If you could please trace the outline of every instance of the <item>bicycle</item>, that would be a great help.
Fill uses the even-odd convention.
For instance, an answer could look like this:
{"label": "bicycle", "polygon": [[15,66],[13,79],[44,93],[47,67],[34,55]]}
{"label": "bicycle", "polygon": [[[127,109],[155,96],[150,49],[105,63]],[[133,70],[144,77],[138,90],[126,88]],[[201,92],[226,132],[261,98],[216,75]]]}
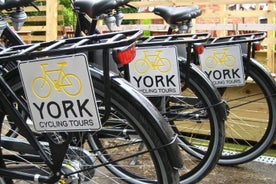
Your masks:
{"label": "bicycle", "polygon": [[[275,112],[276,108],[275,103],[276,85],[274,80],[270,73],[254,58],[256,49],[260,48],[260,42],[266,38],[266,32],[257,32],[259,33],[254,33],[238,35],[234,35],[214,38],[210,38],[203,46],[207,48],[214,49],[222,46],[237,45],[241,45],[242,55],[242,62],[244,69],[244,85],[240,86],[235,86],[217,87],[222,97],[226,101],[228,108],[228,114],[226,124],[226,135],[223,153],[219,161],[220,164],[227,165],[233,165],[242,164],[253,160],[264,153],[274,142],[276,134]],[[158,6],[152,11],[157,15],[161,16],[170,26],[167,32],[168,35],[173,34],[174,27],[179,29],[179,34],[189,31],[192,26],[192,19],[193,19],[201,15],[201,11],[198,6],[178,7],[172,7]],[[186,45],[181,45],[179,48],[179,53],[184,57],[186,57],[185,49]],[[195,55],[193,62],[198,65],[200,64],[196,56]],[[233,96],[233,91],[240,91],[239,96]],[[177,12],[175,14],[171,12]]]}
{"label": "bicycle", "polygon": [[[152,54],[147,53],[150,51],[143,51],[144,57],[144,58],[137,60],[134,62],[134,66],[137,73],[141,74],[145,74],[148,72],[149,68],[152,68],[154,71],[155,69],[157,70],[161,73],[167,73],[171,68],[171,63],[167,60],[169,59],[160,57],[160,55],[162,52],[162,50],[158,50],[160,51],[156,51],[156,53]],[[152,58],[154,59],[151,59]]]}
{"label": "bicycle", "polygon": [[[222,146],[224,141],[224,130],[225,106],[224,102],[220,99],[220,95],[203,73],[194,65],[181,60],[178,67],[184,67],[180,74],[181,78],[181,88],[182,94],[177,96],[159,97],[149,98],[153,104],[157,107],[167,120],[179,137],[179,145],[183,151],[183,158],[185,161],[185,168],[180,171],[180,183],[196,183],[209,173],[216,164],[222,150]],[[84,33],[89,35],[97,32],[97,21],[100,17],[104,17],[105,22],[109,28],[114,24],[120,22],[123,18],[120,9],[123,6],[129,6],[128,0],[114,1],[112,5],[104,1],[93,1],[89,2],[77,1],[72,2],[74,8],[76,12],[78,20],[74,36],[79,37]],[[197,43],[204,42],[209,38],[209,34],[204,33],[202,34],[197,34],[170,36],[143,37],[135,44],[140,48],[154,48],[158,46],[164,46],[182,44],[187,43],[189,46],[188,52],[197,48]],[[128,66],[121,67],[113,64],[113,71],[122,74],[128,80],[130,79]],[[101,53],[95,52],[90,55],[92,62],[97,63],[97,59]],[[117,173],[122,171],[110,165],[110,169]],[[108,158],[108,155],[101,154],[104,162]],[[127,69],[122,72],[119,71],[122,69]],[[115,12],[113,17],[113,12]]]}
{"label": "bicycle", "polygon": [[[181,96],[168,97],[176,105],[171,107],[171,111],[162,114],[167,117],[175,131],[182,136],[180,145],[184,151],[185,169],[181,169],[181,183],[193,183],[198,181],[208,174],[215,165],[220,154],[222,147],[224,135],[224,128],[223,119],[225,116],[225,108],[224,104],[221,100],[219,94],[200,70],[196,66],[181,62],[181,66],[186,68],[185,72],[181,72],[182,84],[182,91],[186,92]],[[114,8],[116,9],[116,17],[121,17],[119,7],[126,5],[127,1],[116,1],[116,3],[105,1],[97,1],[94,5],[90,6],[92,2],[75,1],[78,3],[77,14],[80,15],[77,22],[76,37],[83,36],[83,33],[92,34],[96,31],[96,23],[97,17]],[[195,47],[194,43],[203,42],[210,36],[205,33],[196,35],[183,35],[175,37],[170,40],[166,37],[149,38],[155,43],[146,43],[148,38],[144,38],[137,43],[141,46],[172,45],[179,43],[188,43],[180,39],[184,38],[189,40],[190,50]],[[109,160],[113,158],[103,150],[105,145],[99,142],[109,137],[101,136],[100,138],[94,137],[87,138],[91,144],[92,150],[98,150],[97,155],[101,162],[105,163],[110,163]],[[107,72],[107,67],[118,73],[118,66],[111,61],[108,66],[102,67],[101,57],[107,57],[107,53],[102,54],[101,50],[89,52],[88,56],[95,66],[103,69]],[[123,178],[130,178],[134,175],[129,172],[126,165],[118,166],[112,164],[108,164],[107,167],[112,173]],[[185,123],[190,123],[187,125],[192,125],[197,132],[203,132],[200,124],[205,124],[205,128],[208,126],[207,132],[211,135],[201,135],[190,132],[185,133]],[[11,36],[6,36],[7,43],[21,44]],[[162,107],[159,103],[165,99],[163,98],[150,99],[155,103],[157,107]],[[128,66],[124,64],[124,77],[128,78]],[[175,120],[182,120],[182,123],[178,122],[178,125],[174,125]],[[96,18],[91,23],[88,16]],[[132,164],[136,165],[138,160],[134,158]],[[200,140],[201,142],[196,141],[196,146],[192,145],[194,140]],[[202,148],[202,144],[204,148],[200,153],[195,151]],[[187,142],[184,136],[192,137]],[[138,150],[139,152],[144,147],[142,143]],[[121,132],[116,129],[113,122],[114,132]],[[91,16],[91,10],[97,13]],[[190,155],[191,153],[196,153],[192,158]],[[4,68],[14,68],[9,65]],[[179,101],[183,106],[179,108]],[[82,9],[89,12],[81,12]],[[98,11],[100,6],[102,11]],[[91,8],[88,11],[87,6]],[[108,15],[106,19],[111,18]],[[161,112],[165,112],[160,108]],[[110,126],[110,131],[113,129]],[[198,35],[199,39],[196,38]]]}
{"label": "bicycle", "polygon": [[230,54],[227,54],[228,50],[229,49],[223,49],[223,51],[219,53],[215,50],[212,50],[212,55],[205,59],[204,61],[206,65],[207,68],[212,69],[216,68],[218,64],[226,66],[228,68],[233,68],[235,66],[236,62],[236,60],[234,56]]}
{"label": "bicycle", "polygon": [[[46,70],[45,68],[50,64],[41,64],[41,67],[43,75],[41,76],[36,77],[32,82],[32,91],[33,89],[35,95],[40,98],[42,99],[46,99],[51,95],[52,91],[52,86],[53,86],[55,90],[59,92],[63,91],[67,96],[73,96],[71,97],[77,96],[81,93],[82,89],[82,84],[80,79],[75,75],[71,73],[65,73],[64,69],[68,63],[64,62],[57,63],[57,65],[61,67],[58,69],[52,69]],[[57,79],[53,79],[50,74],[58,74]]]}
{"label": "bicycle", "polygon": [[[150,182],[167,183],[175,183],[180,179],[176,168],[181,167],[181,160],[178,156],[178,149],[175,143],[175,136],[155,107],[151,105],[147,99],[130,86],[128,82],[119,77],[109,73],[108,65],[109,59],[106,57],[102,58],[105,67],[103,71],[92,66],[88,68],[88,75],[93,78],[93,84],[102,127],[99,131],[94,131],[48,131],[37,132],[33,127],[32,116],[27,106],[32,104],[27,102],[26,94],[23,88],[16,63],[20,62],[21,68],[30,62],[34,64],[45,61],[45,56],[51,61],[58,59],[67,59],[71,57],[75,57],[76,53],[87,52],[97,49],[101,49],[108,54],[111,48],[115,48],[113,56],[125,58],[126,53],[129,57],[135,49],[132,44],[141,34],[141,30],[133,30],[124,32],[91,36],[25,45],[20,45],[3,48],[0,53],[2,74],[0,78],[1,90],[0,94],[1,112],[1,142],[0,169],[1,183],[11,183],[15,180],[27,180],[36,182],[55,183],[93,182],[102,182],[101,178],[109,179],[114,182],[124,181],[146,183]],[[141,157],[147,160],[148,168],[144,174],[140,164],[127,168],[129,175],[113,178],[99,169],[105,166],[110,165],[123,166],[129,160],[135,160]],[[104,163],[97,162],[97,152],[114,153],[109,155],[112,160],[108,160]],[[29,6],[32,1],[17,1],[9,1],[9,6],[16,7]],[[87,150],[87,144],[93,145],[101,145],[101,149],[94,149],[89,152]],[[142,151],[136,152],[140,144],[144,145]],[[5,4],[1,4],[0,9],[5,9]],[[5,115],[9,121],[4,121]],[[20,72],[23,77],[25,72]],[[66,55],[61,58],[61,54]],[[137,108],[134,104],[139,104]],[[24,63],[25,59],[29,61]]]}

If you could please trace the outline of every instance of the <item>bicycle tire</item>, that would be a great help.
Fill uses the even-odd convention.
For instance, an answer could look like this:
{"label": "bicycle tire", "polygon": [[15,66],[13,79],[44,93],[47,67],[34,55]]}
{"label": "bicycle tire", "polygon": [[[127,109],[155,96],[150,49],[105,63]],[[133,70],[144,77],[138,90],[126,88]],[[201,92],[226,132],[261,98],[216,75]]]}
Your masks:
{"label": "bicycle tire", "polygon": [[[221,91],[222,97],[227,103],[229,107],[229,113],[226,124],[226,137],[224,150],[220,159],[219,163],[223,165],[234,165],[241,164],[252,161],[263,154],[272,144],[276,136],[276,85],[275,81],[271,75],[259,62],[252,58],[249,62],[244,58],[244,64],[246,79],[246,85],[241,87],[231,87],[218,89]],[[238,91],[240,96],[234,96],[233,91]]]}
{"label": "bicycle tire", "polygon": [[[160,112],[142,95],[134,90],[135,98],[131,97],[131,95],[127,95],[133,89],[127,81],[123,80],[124,82],[119,78],[115,76],[112,80],[113,81],[110,92],[111,92],[111,98],[112,108],[117,109],[111,113],[117,117],[119,117],[124,114],[133,122],[130,127],[121,121],[118,125],[118,120],[111,119],[103,129],[108,128],[112,132],[116,131],[120,127],[124,127],[131,130],[133,127],[142,133],[143,137],[147,139],[141,143],[150,146],[147,144],[154,144],[149,147],[154,148],[162,147],[163,143],[161,141],[162,138],[155,127],[151,126],[155,124],[155,126],[159,120],[166,128],[167,124],[163,118],[157,120],[153,117]],[[167,152],[162,148],[160,150],[156,150],[153,154],[155,154],[153,161],[160,169],[158,174],[160,178],[157,182],[146,177],[142,177],[137,174],[143,170],[147,172],[149,171],[148,166],[147,157],[142,156],[137,156],[132,160],[138,159],[137,163],[140,169],[131,171],[130,172],[131,164],[116,162],[107,165],[107,169],[115,175],[118,176],[128,183],[178,183],[179,179],[178,171],[173,167],[167,154],[172,154]],[[100,161],[103,163],[113,160],[113,154],[109,154],[109,151],[105,148],[106,144],[103,143],[106,138],[99,132],[96,134],[88,134],[88,141],[93,151],[97,149],[96,153]],[[97,100],[103,100],[104,96],[103,91],[103,83],[96,77],[93,78],[93,83],[96,88],[96,94]],[[123,132],[119,132],[121,141],[126,145],[129,138],[133,141],[131,136],[135,136],[134,141],[136,138],[136,134],[131,133],[127,136],[127,131],[124,132],[125,140],[121,135]],[[145,101],[141,103],[147,107],[147,110],[142,107],[133,106],[133,104],[137,104],[137,100],[141,101]],[[122,92],[122,85],[127,85],[127,93],[124,89]],[[171,132],[169,133],[172,137],[173,133],[168,127],[164,130]],[[135,150],[139,150],[140,143]],[[128,152],[134,151],[133,149],[129,149]],[[151,124],[152,121],[156,121],[156,123]],[[146,167],[142,168],[144,164]],[[171,176],[165,176],[169,174]],[[140,166],[139,162],[142,163]],[[144,159],[139,159],[141,157]],[[114,137],[112,137],[113,141]]]}
{"label": "bicycle tire", "polygon": [[[225,105],[221,99],[218,92],[202,72],[193,64],[187,66],[184,60],[179,60],[182,91],[182,94],[178,96],[174,96],[166,97],[166,111],[162,110],[162,105],[159,98],[159,104],[157,105],[158,99],[152,100],[157,106],[161,107],[160,109],[168,119],[174,131],[178,134],[179,140],[179,145],[182,149],[182,152],[185,168],[186,169],[180,170],[180,183],[196,183],[210,173],[217,163],[223,148],[224,138],[224,129]],[[203,132],[209,132],[209,135],[204,135]]]}
{"label": "bicycle tire", "polygon": [[134,64],[135,67],[134,68],[136,73],[142,74],[146,74],[148,71],[150,67],[150,65],[147,61],[147,60],[140,59],[134,62]]}
{"label": "bicycle tire", "polygon": [[[145,144],[149,149],[153,149],[152,153],[145,152],[149,156],[144,158],[152,159],[151,171],[154,170],[152,174],[156,173],[156,177],[148,182],[147,181],[143,182],[139,181],[142,177],[140,176],[134,179],[128,176],[128,178],[117,178],[118,180],[122,180],[138,183],[150,183],[154,182],[163,183],[176,183],[179,181],[179,177],[177,169],[171,164],[171,161],[168,155],[169,153],[167,149],[171,146],[165,148],[164,144],[161,140],[168,135],[172,135],[172,131],[166,130],[165,131],[159,127],[159,131],[156,125],[163,121],[163,124],[165,124],[164,119],[160,118],[157,110],[147,101],[145,97],[141,98],[142,96],[137,93],[132,87],[128,86],[128,90],[133,90],[137,97],[133,100],[126,89],[124,94],[119,93],[115,90],[112,93],[112,102],[118,106],[117,108],[114,104],[115,109],[121,110],[119,109],[122,108],[121,112],[121,116],[124,115],[125,119],[121,120],[124,124],[124,126],[131,126],[132,130],[136,130],[140,134],[134,133],[137,138],[141,133],[141,140],[145,140]],[[96,75],[100,77],[93,77],[93,83],[95,80],[95,88],[96,96],[99,103],[102,97],[103,83],[101,75]],[[24,96],[22,86],[20,80],[18,83],[16,75],[11,75],[10,79],[14,90],[17,91],[18,96]],[[120,87],[127,82],[118,82],[122,80],[117,78],[111,82],[115,89]],[[74,145],[83,145],[86,139],[76,137]],[[106,135],[103,133],[104,129],[103,130],[88,134],[88,137],[99,135]],[[148,105],[146,109],[143,105],[134,106],[133,104],[139,104],[137,100],[144,100],[146,101],[144,103]],[[153,114],[145,115],[145,111],[149,112],[150,110]],[[127,119],[132,120],[131,124],[127,124],[126,121]],[[124,138],[122,135],[123,132],[120,132],[119,138]],[[142,165],[140,165],[135,168],[141,170]],[[117,150],[121,152],[123,147],[117,148]],[[109,176],[111,181],[117,180]],[[125,151],[124,157],[129,152]],[[111,165],[114,163],[111,162],[107,165]],[[95,71],[91,71],[91,73],[95,74]],[[83,136],[84,134],[80,133],[79,135]],[[129,113],[130,109],[133,113]],[[96,151],[98,155],[99,150]],[[109,144],[112,144],[111,140]],[[124,146],[126,143],[124,140]],[[123,100],[124,104],[123,102],[119,100]],[[156,148],[160,148],[156,150]]]}
{"label": "bicycle tire", "polygon": [[[204,117],[197,120],[196,119],[192,120],[192,124],[195,124],[192,134],[185,130],[181,133],[181,125],[176,127],[175,132],[177,132],[182,143],[182,149],[189,154],[188,158],[192,156],[191,160],[195,158],[199,159],[197,164],[187,173],[181,175],[180,177],[181,183],[194,183],[199,181],[209,174],[216,164],[218,160],[222,150],[224,142],[225,131],[224,127],[225,109],[225,105],[217,91],[204,75],[199,70],[195,65],[191,64],[188,70],[184,69],[186,64],[180,62],[180,74],[182,86],[187,86],[182,89],[182,94],[185,98],[190,96],[187,92],[192,92],[191,95],[197,99],[196,104],[192,104],[194,109],[191,111],[191,114],[196,113],[200,114],[203,113]],[[193,133],[202,131],[202,127],[198,126],[198,124],[208,124],[207,131],[211,131],[209,136],[202,136],[199,132],[198,137]],[[197,147],[201,140],[206,143],[206,139],[210,143],[207,145],[203,145],[204,148]],[[193,143],[192,140],[196,140],[199,141],[197,144]],[[190,120],[184,120],[188,122]],[[194,129],[198,127],[198,130]],[[184,112],[187,110],[186,108]]]}

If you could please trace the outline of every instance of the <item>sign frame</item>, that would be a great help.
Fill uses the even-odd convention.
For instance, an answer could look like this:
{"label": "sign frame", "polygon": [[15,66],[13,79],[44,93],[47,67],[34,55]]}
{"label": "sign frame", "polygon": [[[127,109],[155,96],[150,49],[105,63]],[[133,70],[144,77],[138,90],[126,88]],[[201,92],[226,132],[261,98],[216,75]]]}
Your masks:
{"label": "sign frame", "polygon": [[158,46],[156,47],[138,47],[136,52],[136,56],[132,62],[129,65],[130,83],[140,91],[143,95],[151,97],[158,96],[165,96],[178,95],[181,93],[180,76],[180,71],[179,69],[177,49],[176,46]]}
{"label": "sign frame", "polygon": [[49,57],[20,62],[18,67],[24,91],[27,99],[31,117],[34,127],[37,132],[58,132],[89,131],[96,131],[101,129],[101,123],[96,100],[95,93],[88,65],[88,61],[86,55],[82,53],[78,54],[66,55],[55,57]]}
{"label": "sign frame", "polygon": [[236,44],[234,45],[212,46],[204,48],[204,52],[199,55],[199,60],[201,69],[212,82],[215,87],[224,87],[245,86],[245,76],[242,55],[241,45]]}

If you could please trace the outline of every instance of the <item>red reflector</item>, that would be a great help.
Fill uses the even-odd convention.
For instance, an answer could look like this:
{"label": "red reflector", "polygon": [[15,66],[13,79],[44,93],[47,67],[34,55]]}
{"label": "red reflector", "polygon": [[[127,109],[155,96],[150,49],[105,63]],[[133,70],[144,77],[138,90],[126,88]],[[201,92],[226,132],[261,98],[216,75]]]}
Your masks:
{"label": "red reflector", "polygon": [[135,45],[131,46],[132,47],[126,49],[126,50],[119,51],[117,54],[117,58],[120,63],[126,65],[124,64],[128,64],[135,58],[136,54],[136,46]]}
{"label": "red reflector", "polygon": [[200,44],[198,46],[197,44],[195,48],[197,53],[198,55],[199,53],[199,55],[203,53],[204,51],[204,46]]}
{"label": "red reflector", "polygon": [[256,43],[255,46],[255,50],[257,51],[261,50],[262,46],[261,47],[261,43]]}

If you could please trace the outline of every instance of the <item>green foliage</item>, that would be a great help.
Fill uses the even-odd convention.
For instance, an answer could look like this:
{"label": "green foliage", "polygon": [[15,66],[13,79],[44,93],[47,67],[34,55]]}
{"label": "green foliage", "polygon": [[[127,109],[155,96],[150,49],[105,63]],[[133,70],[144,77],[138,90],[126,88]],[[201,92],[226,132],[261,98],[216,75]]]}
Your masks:
{"label": "green foliage", "polygon": [[[121,11],[124,13],[137,13],[138,10],[133,8],[125,7],[127,8],[121,8]],[[136,22],[136,20],[123,20],[122,24],[135,24]]]}
{"label": "green foliage", "polygon": [[64,7],[64,8],[61,13],[64,17],[64,23],[63,21],[64,26],[68,26],[73,25],[76,23],[76,17],[74,12],[71,6],[71,0],[59,0],[59,4],[63,5]]}
{"label": "green foliage", "polygon": [[[141,24],[143,24],[147,25],[152,23],[151,19],[143,19],[142,21],[141,19]],[[150,30],[144,30],[144,36],[150,36],[151,32]]]}

